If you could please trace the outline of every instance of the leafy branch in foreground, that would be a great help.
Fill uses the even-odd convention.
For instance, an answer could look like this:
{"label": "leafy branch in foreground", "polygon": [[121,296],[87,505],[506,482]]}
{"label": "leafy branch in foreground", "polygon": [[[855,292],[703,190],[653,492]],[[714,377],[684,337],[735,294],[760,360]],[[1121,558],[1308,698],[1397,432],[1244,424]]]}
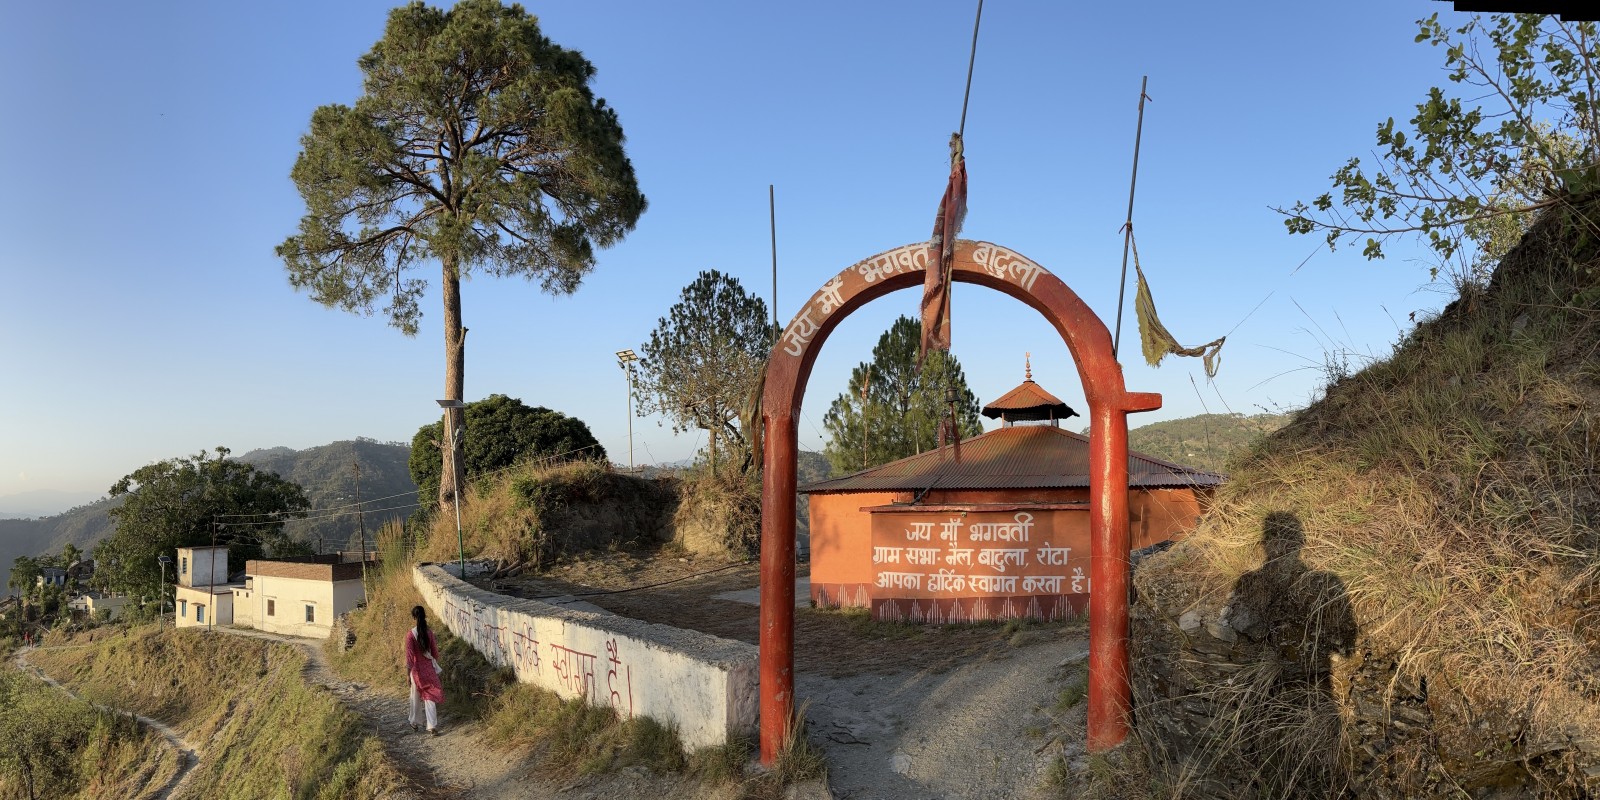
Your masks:
{"label": "leafy branch in foreground", "polygon": [[1457,258],[1464,277],[1481,279],[1525,231],[1539,211],[1600,188],[1600,107],[1595,104],[1600,82],[1600,60],[1595,51],[1597,25],[1532,14],[1474,16],[1459,28],[1446,28],[1435,15],[1420,21],[1416,41],[1445,47],[1449,81],[1467,87],[1473,96],[1463,100],[1433,86],[1410,122],[1411,133],[1398,128],[1392,116],[1377,127],[1373,164],[1354,157],[1331,176],[1334,191],[1278,211],[1291,234],[1323,233],[1331,249],[1342,240],[1366,237],[1363,253],[1370,259],[1383,258],[1383,244],[1395,235],[1414,234],[1424,239],[1444,264]]}

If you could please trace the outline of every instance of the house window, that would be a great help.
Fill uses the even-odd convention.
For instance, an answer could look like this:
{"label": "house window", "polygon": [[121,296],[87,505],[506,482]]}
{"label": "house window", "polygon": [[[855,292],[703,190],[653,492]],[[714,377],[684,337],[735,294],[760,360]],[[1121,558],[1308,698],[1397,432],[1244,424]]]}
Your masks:
{"label": "house window", "polygon": [[188,557],[185,556],[180,558],[180,574],[188,575]]}
{"label": "house window", "polygon": [[305,607],[305,621],[308,623],[315,623],[315,606],[311,604],[307,604]]}
{"label": "house window", "polygon": [[275,616],[275,599],[266,599],[266,612],[267,616]]}
{"label": "house window", "polygon": [[181,598],[178,602],[178,617],[187,617],[187,601]]}
{"label": "house window", "polygon": [[195,604],[196,617],[196,621],[201,623],[205,622],[205,606],[202,604]]}

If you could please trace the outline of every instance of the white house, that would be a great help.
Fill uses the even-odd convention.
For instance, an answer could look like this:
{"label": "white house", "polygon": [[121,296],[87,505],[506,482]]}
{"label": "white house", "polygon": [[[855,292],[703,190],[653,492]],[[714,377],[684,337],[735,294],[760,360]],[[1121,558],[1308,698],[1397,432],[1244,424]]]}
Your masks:
{"label": "white house", "polygon": [[71,609],[81,612],[93,619],[99,611],[104,610],[108,611],[108,619],[114,620],[120,617],[129,598],[121,595],[105,595],[91,591],[82,594],[72,599],[68,604]]}
{"label": "white house", "polygon": [[338,553],[270,560],[247,561],[245,585],[233,587],[232,608],[234,623],[272,632],[298,636],[326,638],[330,635],[335,617],[355,608],[364,600],[363,575],[364,565],[360,555],[355,553]]}
{"label": "white house", "polygon": [[228,548],[224,546],[206,547],[177,548],[178,564],[177,584],[175,590],[177,627],[183,627],[233,624],[233,587],[228,582]]}

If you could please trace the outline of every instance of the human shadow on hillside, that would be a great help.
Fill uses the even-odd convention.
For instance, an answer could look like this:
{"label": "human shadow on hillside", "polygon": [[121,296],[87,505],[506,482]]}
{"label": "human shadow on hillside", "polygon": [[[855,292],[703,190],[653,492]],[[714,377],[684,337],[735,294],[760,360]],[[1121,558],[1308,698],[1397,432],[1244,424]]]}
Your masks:
{"label": "human shadow on hillside", "polygon": [[1275,776],[1293,781],[1315,775],[1314,782],[1325,786],[1338,783],[1342,734],[1338,700],[1333,691],[1333,655],[1348,656],[1353,652],[1357,628],[1344,582],[1332,573],[1312,569],[1301,558],[1306,536],[1300,518],[1291,512],[1272,512],[1264,520],[1262,544],[1265,558],[1261,567],[1238,578],[1224,614],[1228,626],[1253,645],[1254,654],[1241,676],[1252,675],[1238,687],[1244,693],[1239,699],[1240,741],[1246,760],[1259,764],[1258,788],[1270,790],[1291,788],[1273,785]]}

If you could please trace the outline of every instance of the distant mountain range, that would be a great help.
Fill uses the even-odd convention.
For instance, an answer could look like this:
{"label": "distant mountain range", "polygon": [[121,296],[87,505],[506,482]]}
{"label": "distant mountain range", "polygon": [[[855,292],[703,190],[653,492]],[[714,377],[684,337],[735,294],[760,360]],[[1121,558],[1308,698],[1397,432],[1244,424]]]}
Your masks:
{"label": "distant mountain range", "polygon": [[104,496],[103,492],[82,491],[37,490],[4,495],[0,495],[0,519],[33,518],[56,515],[68,509],[91,503]]}
{"label": "distant mountain range", "polygon": [[[296,451],[287,447],[253,450],[236,458],[301,484],[310,499],[315,519],[290,522],[288,532],[322,549],[357,549],[364,521],[368,544],[385,521],[408,518],[417,500],[407,464],[409,445],[359,438]],[[1289,421],[1290,415],[1210,414],[1150,424],[1130,431],[1130,449],[1199,469],[1224,471],[1227,458],[1261,436],[1278,429]],[[0,571],[7,571],[16,556],[59,552],[68,542],[86,551],[113,531],[107,512],[121,503],[122,498],[105,498],[55,515],[28,519],[0,519]],[[816,454],[802,453],[800,484],[828,477],[827,463]],[[356,478],[352,467],[358,460],[361,466],[360,493],[363,514],[356,514]],[[646,474],[689,462],[646,468]],[[806,517],[804,506],[797,509],[803,526]]]}
{"label": "distant mountain range", "polygon": [[[296,451],[286,447],[250,451],[235,458],[300,484],[311,502],[313,519],[290,522],[287,532],[324,550],[359,548],[360,524],[364,521],[369,548],[378,529],[386,521],[408,517],[417,500],[407,464],[409,445],[359,438]],[[106,512],[124,502],[121,497],[101,499],[56,515],[27,519],[0,519],[0,572],[7,572],[16,556],[58,553],[68,542],[86,551],[113,532],[113,524]],[[361,514],[357,515],[356,479],[353,466],[359,461]]]}

